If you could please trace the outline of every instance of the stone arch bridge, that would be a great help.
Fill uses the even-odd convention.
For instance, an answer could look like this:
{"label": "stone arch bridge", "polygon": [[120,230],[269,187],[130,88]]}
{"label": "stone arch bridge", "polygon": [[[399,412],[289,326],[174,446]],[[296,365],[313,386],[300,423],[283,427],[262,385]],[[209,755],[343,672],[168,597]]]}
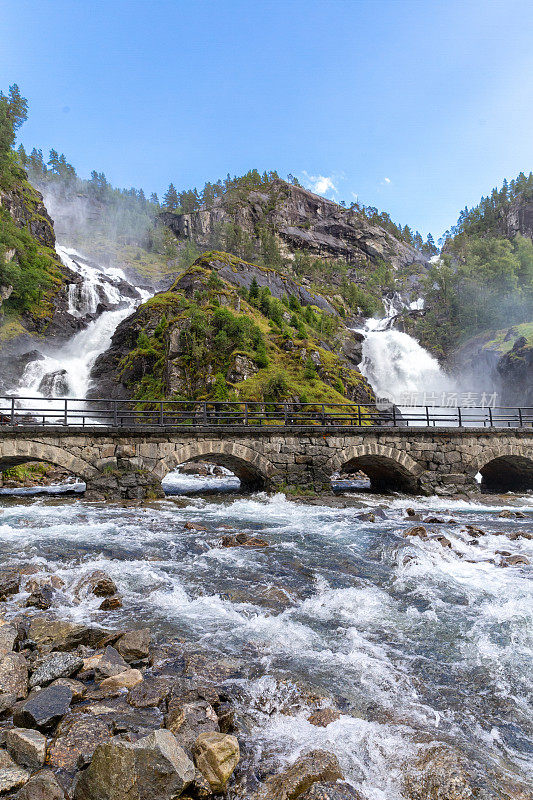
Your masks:
{"label": "stone arch bridge", "polygon": [[179,464],[193,461],[212,462],[229,468],[240,478],[243,488],[272,490],[293,487],[321,491],[329,489],[332,474],[361,470],[369,476],[373,489],[449,495],[479,490],[476,473],[482,474],[482,488],[492,492],[533,489],[533,428],[404,428],[376,427],[361,429],[310,426],[247,428],[229,427],[207,427],[164,432],[157,428],[53,427],[0,427],[0,473],[12,466],[31,461],[44,461],[66,469],[87,483],[86,497],[91,499],[152,498],[162,496],[162,479]]}

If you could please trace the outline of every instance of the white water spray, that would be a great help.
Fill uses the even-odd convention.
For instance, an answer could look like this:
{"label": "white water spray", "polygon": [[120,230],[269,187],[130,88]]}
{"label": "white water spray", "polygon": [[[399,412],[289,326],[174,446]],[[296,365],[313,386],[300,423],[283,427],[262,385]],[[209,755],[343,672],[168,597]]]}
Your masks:
{"label": "white water spray", "polygon": [[122,270],[115,268],[101,270],[91,265],[75,250],[57,245],[56,249],[64,264],[81,276],[81,283],[69,286],[69,313],[80,318],[96,312],[99,305],[103,300],[120,307],[103,312],[84,329],[75,335],[59,349],[42,353],[42,357],[29,363],[26,367],[16,392],[21,396],[49,398],[71,397],[84,398],[88,395],[91,370],[98,356],[110,346],[112,336],[120,322],[130,315],[138,304],[149,297],[149,293],[137,288],[137,299],[123,296],[119,285],[128,282]]}
{"label": "white water spray", "polygon": [[386,398],[398,405],[415,405],[425,400],[439,403],[443,393],[455,391],[457,387],[452,379],[444,373],[437,360],[411,336],[393,328],[395,320],[402,309],[421,310],[424,301],[417,300],[407,306],[396,293],[392,298],[384,300],[386,314],[382,319],[370,318],[359,332],[364,335],[362,350],[363,358],[359,369],[369,382],[379,398]]}

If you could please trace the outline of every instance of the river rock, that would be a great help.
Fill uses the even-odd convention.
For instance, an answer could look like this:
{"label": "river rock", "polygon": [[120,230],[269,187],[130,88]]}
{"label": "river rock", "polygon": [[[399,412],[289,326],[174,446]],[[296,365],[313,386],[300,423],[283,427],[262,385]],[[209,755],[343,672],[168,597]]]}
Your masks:
{"label": "river rock", "polygon": [[320,750],[314,750],[300,757],[288,768],[283,772],[267,780],[257,795],[257,800],[294,800],[309,790],[314,783],[331,782],[344,779],[337,758],[329,752]]}
{"label": "river rock", "polygon": [[39,647],[51,646],[56,650],[67,651],[74,650],[80,645],[85,645],[95,647],[101,646],[109,637],[109,633],[104,630],[90,627],[82,623],[75,623],[61,620],[42,614],[31,618],[28,638],[36,642]]}
{"label": "river rock", "polygon": [[123,734],[123,738],[129,741],[135,741],[162,727],[164,720],[162,712],[156,708],[150,708],[136,709],[131,707],[123,696],[109,698],[101,702],[92,703],[83,708],[85,712],[93,714],[111,727],[113,734]]}
{"label": "river rock", "polygon": [[98,746],[95,751],[90,766],[81,773],[75,787],[74,794],[75,800],[156,800],[174,800],[194,781],[195,775],[194,765],[185,752],[177,743],[175,737],[168,730],[158,730],[133,744],[115,739]]}
{"label": "river rock", "polygon": [[240,749],[236,737],[225,734],[213,732],[201,733],[193,747],[193,753],[196,765],[211,787],[212,791],[216,793],[223,792],[240,759]]}
{"label": "river rock", "polygon": [[106,597],[99,606],[99,610],[106,611],[116,610],[122,607],[122,598],[118,595],[112,595],[114,596]]}
{"label": "river rock", "polygon": [[130,690],[126,701],[133,707],[137,708],[158,707],[164,700],[168,698],[173,680],[170,676],[153,676],[144,676],[143,680]]}
{"label": "river rock", "polygon": [[18,571],[10,569],[6,569],[4,570],[0,570],[0,601],[19,592],[21,578]]}
{"label": "river rock", "polygon": [[206,700],[198,700],[194,702],[184,702],[179,698],[173,698],[169,703],[165,726],[174,733],[181,746],[190,749],[199,736],[205,733],[219,733],[218,717],[213,707]]}
{"label": "river rock", "polygon": [[73,693],[72,702],[76,703],[82,700],[87,691],[87,686],[83,683],[81,681],[70,678],[65,678],[61,677],[53,681],[52,686],[67,686]]}
{"label": "river rock", "polygon": [[65,582],[57,575],[45,575],[47,576],[33,577],[28,580],[25,585],[25,590],[31,593],[36,592],[44,588],[57,590],[62,588],[65,586]]}
{"label": "river rock", "polygon": [[317,709],[308,717],[308,721],[312,724],[319,727],[326,727],[331,723],[339,719],[341,715],[340,712],[335,709],[327,707],[322,709]]}
{"label": "river rock", "polygon": [[17,765],[6,751],[0,749],[0,794],[11,792],[23,786],[28,780],[30,776],[29,772]]}
{"label": "river rock", "polygon": [[116,583],[102,570],[95,570],[81,578],[76,585],[74,589],[74,593],[77,597],[83,594],[91,593],[99,597],[106,597],[114,595],[117,591]]}
{"label": "river rock", "polygon": [[235,535],[227,535],[223,536],[220,543],[222,547],[228,548],[231,547],[269,547],[269,542],[261,537],[255,536],[250,536],[245,533],[239,533]]}
{"label": "river rock", "polygon": [[26,698],[28,691],[28,668],[26,660],[22,654],[12,652],[6,654],[0,661],[0,693],[15,694],[18,699]]}
{"label": "river rock", "polygon": [[91,714],[80,711],[70,711],[59,724],[49,749],[48,762],[54,769],[61,769],[68,773],[74,773],[78,762],[83,766],[89,762],[97,746],[111,738],[111,730],[110,725]]}
{"label": "river rock", "polygon": [[83,659],[75,654],[67,652],[54,652],[49,655],[44,657],[36,667],[30,679],[30,687],[40,686],[44,686],[61,677],[68,678],[78,672],[83,666]]}
{"label": "river rock", "polygon": [[309,790],[299,797],[299,800],[364,800],[361,794],[355,789],[345,782],[328,782],[326,783],[315,783]]}
{"label": "river rock", "polygon": [[0,692],[0,717],[4,716],[9,715],[13,712],[13,709],[17,702],[17,698],[16,694],[10,693],[4,693]]}
{"label": "river rock", "polygon": [[506,566],[525,565],[529,565],[530,563],[529,559],[523,555],[517,554],[515,555],[511,555],[507,557],[502,559],[502,563]]}
{"label": "river rock", "polygon": [[115,648],[111,646],[107,646],[104,651],[102,658],[96,661],[94,666],[95,674],[96,681],[102,681],[107,678],[117,675],[129,669],[129,665]]}
{"label": "river rock", "polygon": [[446,548],[451,548],[452,546],[451,541],[446,537],[442,535],[437,535],[430,538],[435,541],[436,541],[442,546]]}
{"label": "river rock", "polygon": [[128,669],[118,674],[111,676],[101,681],[100,688],[104,690],[114,691],[118,691],[122,689],[131,689],[141,682],[143,678],[142,673],[137,669]]}
{"label": "river rock", "polygon": [[20,790],[16,796],[16,800],[64,800],[64,793],[52,772],[47,769],[45,769],[32,776],[24,786]]}
{"label": "river rock", "polygon": [[408,537],[415,536],[423,539],[427,539],[427,532],[424,526],[414,526],[403,533],[404,537]]}
{"label": "river rock", "polygon": [[25,607],[34,607],[45,611],[51,607],[53,599],[53,591],[51,587],[43,586],[30,594],[25,603]]}
{"label": "river rock", "polygon": [[46,757],[47,741],[45,736],[41,733],[32,729],[18,728],[14,728],[7,731],[5,739],[7,749],[12,758],[21,766],[34,770],[44,765]]}
{"label": "river rock", "polygon": [[14,714],[14,723],[20,727],[37,728],[42,731],[47,731],[53,728],[62,718],[68,712],[72,698],[72,692],[68,686],[49,686],[32,695]]}
{"label": "river rock", "polygon": [[469,775],[466,759],[457,751],[450,747],[439,745],[431,747],[420,756],[416,764],[416,769],[409,772],[404,781],[404,789],[406,796],[410,800],[426,800],[435,798],[437,800],[470,800],[475,796],[476,792]]}
{"label": "river rock", "polygon": [[0,658],[12,651],[18,634],[17,629],[13,626],[2,621],[0,624]]}
{"label": "river rock", "polygon": [[149,654],[149,647],[151,640],[151,631],[147,628],[129,631],[119,638],[116,644],[116,649],[127,662],[132,663],[148,658]]}

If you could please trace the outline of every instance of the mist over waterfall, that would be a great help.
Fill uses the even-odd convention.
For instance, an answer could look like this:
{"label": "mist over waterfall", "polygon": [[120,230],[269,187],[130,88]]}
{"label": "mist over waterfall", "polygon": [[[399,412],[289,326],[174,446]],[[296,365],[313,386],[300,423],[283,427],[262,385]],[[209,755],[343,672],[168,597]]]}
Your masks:
{"label": "mist over waterfall", "polygon": [[118,325],[133,312],[138,304],[149,297],[149,293],[130,284],[122,270],[114,267],[98,267],[91,263],[79,252],[57,244],[56,250],[64,264],[80,277],[80,282],[72,283],[68,288],[69,313],[77,318],[93,317],[85,327],[60,347],[43,349],[40,357],[27,364],[17,389],[18,396],[50,398],[74,397],[85,398],[88,394],[91,370],[98,356],[110,346],[112,336]]}
{"label": "mist over waterfall", "polygon": [[423,307],[423,301],[418,300],[406,305],[396,293],[393,298],[384,300],[386,315],[382,318],[367,318],[364,328],[359,330],[363,335],[361,371],[373,388],[377,398],[386,398],[398,405],[411,405],[442,402],[443,393],[457,391],[457,383],[443,371],[438,361],[411,336],[392,327],[402,309],[419,310]]}

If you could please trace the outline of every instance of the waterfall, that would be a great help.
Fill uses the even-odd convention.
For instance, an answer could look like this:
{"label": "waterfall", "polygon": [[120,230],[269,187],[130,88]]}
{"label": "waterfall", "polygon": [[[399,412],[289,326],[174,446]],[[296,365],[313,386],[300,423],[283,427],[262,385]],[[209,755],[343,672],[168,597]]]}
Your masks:
{"label": "waterfall", "polygon": [[396,292],[391,298],[384,299],[386,313],[384,317],[367,319],[364,328],[358,330],[364,337],[360,370],[369,382],[378,398],[385,399],[402,406],[414,406],[418,404],[430,404],[445,405],[442,398],[446,393],[458,391],[455,382],[444,373],[437,360],[411,336],[393,328],[394,323],[401,310],[421,310],[424,302],[420,299],[408,304],[404,302]]}
{"label": "waterfall", "polygon": [[[91,370],[98,356],[110,346],[112,336],[120,322],[132,313],[137,305],[150,296],[148,292],[131,286],[122,270],[115,268],[99,268],[92,266],[78,251],[58,245],[56,249],[65,266],[80,275],[81,282],[69,285],[69,313],[79,318],[96,313],[101,302],[114,307],[101,313],[84,328],[58,349],[43,351],[40,358],[29,363],[25,369],[16,392],[20,396],[50,398],[72,397],[85,398],[88,394]],[[120,289],[127,286],[128,294],[124,295]]]}

